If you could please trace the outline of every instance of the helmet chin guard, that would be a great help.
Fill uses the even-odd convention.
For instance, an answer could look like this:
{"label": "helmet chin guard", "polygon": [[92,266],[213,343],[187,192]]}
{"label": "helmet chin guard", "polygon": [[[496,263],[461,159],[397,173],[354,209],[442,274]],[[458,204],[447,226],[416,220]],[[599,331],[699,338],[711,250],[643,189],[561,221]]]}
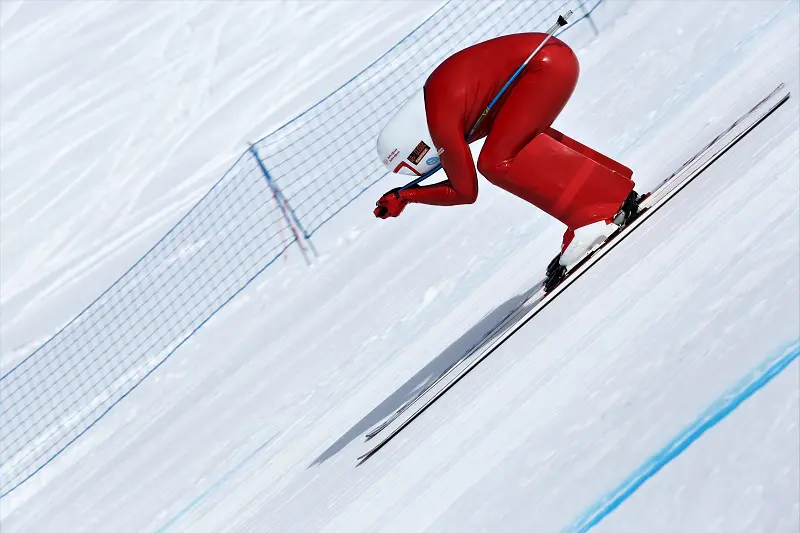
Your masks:
{"label": "helmet chin guard", "polygon": [[425,106],[424,93],[421,89],[407,101],[388,122],[379,135],[377,142],[377,150],[379,158],[388,170],[395,173],[410,175],[421,176],[433,169],[439,164],[439,154],[433,143],[428,127]]}

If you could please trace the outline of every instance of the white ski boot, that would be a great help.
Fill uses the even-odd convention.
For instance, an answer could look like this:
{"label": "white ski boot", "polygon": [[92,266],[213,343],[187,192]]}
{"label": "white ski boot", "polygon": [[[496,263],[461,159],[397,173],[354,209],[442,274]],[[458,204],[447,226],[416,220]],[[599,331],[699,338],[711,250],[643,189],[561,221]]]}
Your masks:
{"label": "white ski boot", "polygon": [[562,253],[556,256],[547,267],[545,285],[545,292],[549,292],[565,279],[568,271],[599,248],[609,237],[636,218],[639,212],[639,203],[642,198],[633,190],[623,203],[616,215],[609,221],[603,220],[584,226],[575,230],[567,230]]}

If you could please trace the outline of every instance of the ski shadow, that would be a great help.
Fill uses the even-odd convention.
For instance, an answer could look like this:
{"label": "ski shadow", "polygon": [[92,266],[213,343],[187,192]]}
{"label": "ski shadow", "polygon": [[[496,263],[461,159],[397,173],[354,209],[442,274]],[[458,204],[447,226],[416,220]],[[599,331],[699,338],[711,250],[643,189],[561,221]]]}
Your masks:
{"label": "ski shadow", "polygon": [[[308,467],[319,465],[337,454],[355,439],[363,437],[369,430],[389,416],[433,382],[449,368],[464,358],[476,345],[487,342],[498,335],[505,328],[499,328],[500,324],[539,290],[542,286],[541,281],[527,291],[509,299],[485,316],[419,371],[349,429],[315,459]],[[525,308],[533,306],[536,302],[530,302]]]}

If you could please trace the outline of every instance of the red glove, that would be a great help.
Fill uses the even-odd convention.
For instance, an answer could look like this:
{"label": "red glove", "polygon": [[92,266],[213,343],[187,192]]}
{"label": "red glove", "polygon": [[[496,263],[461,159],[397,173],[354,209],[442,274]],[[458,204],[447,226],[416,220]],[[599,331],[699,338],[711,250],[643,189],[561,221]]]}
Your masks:
{"label": "red glove", "polygon": [[401,198],[399,187],[386,193],[376,202],[376,207],[374,211],[375,216],[382,219],[399,216],[407,204],[409,202],[405,199]]}

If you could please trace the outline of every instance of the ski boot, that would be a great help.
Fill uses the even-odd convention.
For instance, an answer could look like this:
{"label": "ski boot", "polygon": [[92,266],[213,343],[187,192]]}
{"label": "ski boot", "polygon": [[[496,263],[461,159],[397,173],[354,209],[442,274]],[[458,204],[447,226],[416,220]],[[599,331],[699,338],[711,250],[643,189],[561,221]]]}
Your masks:
{"label": "ski boot", "polygon": [[556,256],[547,267],[544,288],[545,293],[549,292],[561,283],[567,276],[567,271],[589,257],[613,235],[635,219],[640,212],[640,203],[646,196],[640,197],[635,191],[631,191],[614,217],[610,220],[602,220],[574,230],[568,229],[565,233],[561,253]]}
{"label": "ski boot", "polygon": [[640,212],[640,203],[650,194],[639,195],[634,191],[631,192],[623,203],[619,211],[615,216],[612,221],[616,225],[621,228],[629,224],[639,216]]}
{"label": "ski boot", "polygon": [[546,272],[546,277],[544,285],[544,292],[547,293],[553,289],[562,281],[566,278],[567,268],[560,263],[561,254],[559,252],[548,265]]}

